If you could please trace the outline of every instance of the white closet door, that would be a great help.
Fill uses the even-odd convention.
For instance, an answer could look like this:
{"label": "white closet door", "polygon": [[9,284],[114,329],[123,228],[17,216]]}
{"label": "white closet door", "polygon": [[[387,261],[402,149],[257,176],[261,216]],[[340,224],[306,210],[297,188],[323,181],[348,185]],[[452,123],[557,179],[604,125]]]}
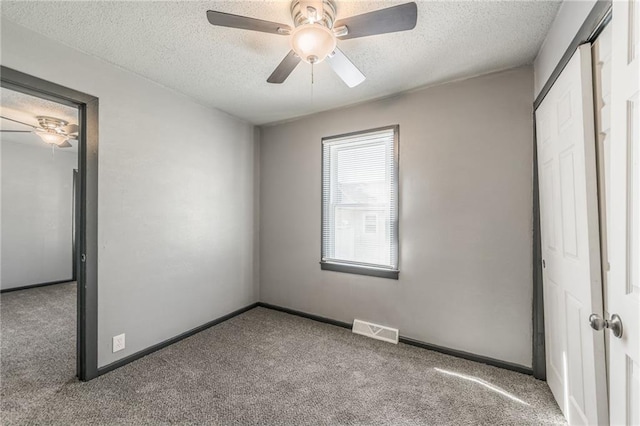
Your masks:
{"label": "white closet door", "polygon": [[614,337],[611,329],[604,332],[609,333],[610,356],[609,363],[610,397],[610,417],[612,425],[640,425],[640,257],[640,118],[639,86],[640,80],[639,57],[640,41],[640,4],[636,1],[613,1],[612,63],[611,130],[610,161],[611,165],[607,212],[610,224],[608,238],[610,272],[607,292],[609,320],[617,313],[622,323],[622,337]]}
{"label": "white closet door", "polygon": [[603,314],[598,207],[591,52],[589,45],[583,45],[576,52],[536,112],[542,243],[547,381],[559,405],[570,424],[608,424],[604,334],[595,332],[590,328],[589,317],[592,313]]}

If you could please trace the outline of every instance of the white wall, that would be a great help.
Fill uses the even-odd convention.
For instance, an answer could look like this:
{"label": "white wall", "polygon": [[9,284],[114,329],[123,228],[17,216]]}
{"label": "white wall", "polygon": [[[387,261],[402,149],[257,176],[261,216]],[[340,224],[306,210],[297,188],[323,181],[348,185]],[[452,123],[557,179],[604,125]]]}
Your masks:
{"label": "white wall", "polygon": [[[200,105],[182,95],[119,68],[70,48],[3,19],[1,31],[2,65],[99,97],[99,219],[98,301],[99,305],[98,364],[102,366],[257,301],[256,258],[254,247],[257,237],[254,212],[257,190],[254,179],[256,146],[254,126],[226,114]],[[111,350],[111,337],[126,332],[126,349],[114,355]]]}
{"label": "white wall", "polygon": [[[358,318],[399,328],[402,336],[530,367],[532,359],[532,162],[533,140],[532,105],[533,77],[531,67],[525,67],[430,88],[345,109],[326,112],[288,123],[262,128],[261,151],[260,301],[348,322]],[[321,170],[321,137],[394,124],[400,124],[400,276],[399,281],[320,270]]]}
{"label": "white wall", "polygon": [[38,147],[3,138],[1,146],[1,165],[0,188],[2,200],[2,253],[1,288],[5,289],[55,281],[68,280],[72,279],[72,239],[73,169],[77,168],[77,153],[58,149],[53,153],[49,146]]}
{"label": "white wall", "polygon": [[534,92],[535,98],[539,94],[548,79],[564,54],[566,50],[596,3],[596,0],[564,0],[552,25],[534,62]]}

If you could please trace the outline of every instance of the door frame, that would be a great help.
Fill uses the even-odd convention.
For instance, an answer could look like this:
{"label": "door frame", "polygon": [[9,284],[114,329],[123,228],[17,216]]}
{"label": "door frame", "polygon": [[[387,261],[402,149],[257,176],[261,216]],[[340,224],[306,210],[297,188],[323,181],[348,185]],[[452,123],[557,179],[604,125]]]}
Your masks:
{"label": "door frame", "polygon": [[76,219],[78,215],[78,201],[77,192],[78,186],[77,182],[78,178],[78,170],[77,168],[72,171],[73,178],[72,183],[72,281],[77,281],[77,246]]}
{"label": "door frame", "polygon": [[77,196],[76,219],[75,223],[76,249],[74,262],[77,268],[77,337],[76,341],[77,351],[77,377],[84,382],[98,376],[97,362],[98,306],[97,302],[98,292],[97,268],[98,262],[98,98],[0,65],[0,87],[34,96],[77,108],[79,118]]}
{"label": "door frame", "polygon": [[580,45],[593,42],[598,36],[611,19],[612,0],[598,0],[580,28],[547,81],[533,103],[533,222],[533,347],[533,352],[532,366],[534,378],[546,381],[545,337],[544,320],[543,283],[541,245],[539,190],[536,132],[536,111]]}

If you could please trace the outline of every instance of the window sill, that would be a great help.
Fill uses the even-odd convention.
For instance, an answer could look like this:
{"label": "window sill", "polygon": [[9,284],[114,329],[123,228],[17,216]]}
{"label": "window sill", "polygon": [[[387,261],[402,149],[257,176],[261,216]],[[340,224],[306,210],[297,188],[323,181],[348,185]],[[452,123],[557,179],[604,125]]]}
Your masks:
{"label": "window sill", "polygon": [[337,272],[349,273],[354,274],[372,276],[382,278],[393,279],[398,280],[399,276],[399,270],[395,270],[363,266],[342,263],[328,262],[321,261],[320,264],[322,270],[327,270]]}

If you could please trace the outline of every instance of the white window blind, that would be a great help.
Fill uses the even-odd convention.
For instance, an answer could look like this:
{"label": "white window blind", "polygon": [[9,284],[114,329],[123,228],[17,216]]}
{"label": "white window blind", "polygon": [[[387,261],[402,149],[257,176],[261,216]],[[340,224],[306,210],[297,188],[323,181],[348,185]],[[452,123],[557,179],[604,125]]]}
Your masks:
{"label": "white window blind", "polygon": [[397,182],[397,134],[397,127],[380,130],[367,131],[351,135],[323,139],[322,226],[322,262],[336,263],[356,266],[394,270],[398,269]]}

